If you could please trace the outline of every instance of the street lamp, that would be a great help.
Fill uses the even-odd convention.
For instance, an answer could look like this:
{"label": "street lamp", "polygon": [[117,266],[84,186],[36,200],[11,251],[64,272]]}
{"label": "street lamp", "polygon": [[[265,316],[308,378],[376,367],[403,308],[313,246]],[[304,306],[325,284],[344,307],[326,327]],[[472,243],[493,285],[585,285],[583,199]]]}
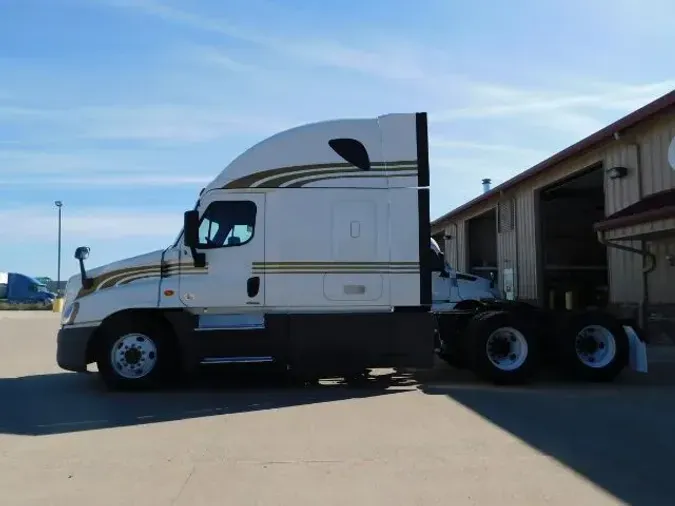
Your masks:
{"label": "street lamp", "polygon": [[58,239],[57,262],[57,287],[56,291],[59,296],[60,294],[61,268],[61,245],[62,213],[62,209],[63,203],[59,200],[53,202],[58,209]]}

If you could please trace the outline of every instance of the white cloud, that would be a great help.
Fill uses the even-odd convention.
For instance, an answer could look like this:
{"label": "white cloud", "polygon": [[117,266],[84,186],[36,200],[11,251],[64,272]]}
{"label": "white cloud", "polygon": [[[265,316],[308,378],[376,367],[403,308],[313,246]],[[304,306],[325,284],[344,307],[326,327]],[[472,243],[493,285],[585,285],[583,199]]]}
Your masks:
{"label": "white cloud", "polygon": [[54,187],[75,186],[98,187],[96,186],[113,187],[160,187],[194,185],[206,185],[213,180],[213,176],[203,176],[158,175],[154,176],[127,176],[93,177],[89,176],[79,177],[63,177],[53,178],[35,177],[31,179],[0,179],[0,184],[8,186],[43,186]]}
{"label": "white cloud", "polygon": [[486,154],[491,153],[498,153],[516,155],[522,155],[530,157],[544,157],[548,153],[542,150],[505,144],[493,144],[469,141],[449,139],[441,136],[430,136],[429,143],[430,148],[434,148],[446,150],[466,150],[482,152]]}
{"label": "white cloud", "polygon": [[198,174],[188,163],[183,167],[176,163],[166,166],[166,157],[150,150],[130,151],[111,149],[109,150],[78,150],[71,153],[33,150],[0,150],[0,185],[7,186],[63,187],[72,186],[141,187],[159,187],[193,185],[203,185],[212,180],[215,174]]}
{"label": "white cloud", "polygon": [[38,121],[42,127],[50,127],[59,126],[59,130],[67,129],[70,137],[78,137],[83,139],[148,141],[193,143],[214,140],[235,133],[270,133],[290,126],[287,122],[276,119],[248,114],[237,115],[222,109],[191,105],[160,104],[135,107],[120,105],[109,105],[97,107],[78,107],[70,109],[45,109],[12,107],[0,108],[0,122],[28,122],[34,127]]}
{"label": "white cloud", "polygon": [[616,31],[620,33],[627,30],[632,34],[641,38],[651,40],[662,37],[672,40],[672,20],[675,15],[675,3],[671,0],[595,0],[591,3],[586,0],[575,0],[580,3],[587,16],[603,20]]}
{"label": "white cloud", "polygon": [[[77,237],[81,241],[156,237],[169,240],[177,234],[182,225],[182,216],[180,212],[160,212],[143,209],[98,208],[80,208],[76,209],[64,208],[62,226],[63,236]],[[56,222],[56,212],[52,209],[37,209],[33,207],[0,210],[0,224],[12,223],[22,232],[14,235],[12,241],[14,243],[53,241],[55,236]]]}
{"label": "white cloud", "polygon": [[530,90],[490,84],[475,84],[470,91],[474,96],[474,104],[466,107],[437,112],[431,116],[431,121],[438,124],[477,119],[513,118],[536,125],[564,131],[583,137],[607,125],[606,116],[608,112],[623,115],[646,104],[675,88],[675,79],[661,82],[633,85],[588,83],[587,88],[594,90],[584,93],[572,93],[561,91]]}
{"label": "white cloud", "polygon": [[675,86],[675,80],[662,81],[664,82],[635,85],[608,84],[604,90],[593,93],[573,94],[562,92],[519,89],[492,85],[476,86],[471,90],[483,102],[495,101],[492,104],[456,109],[438,113],[434,117],[434,121],[439,122],[467,118],[478,118],[545,113],[582,107],[593,109],[616,111],[636,109],[672,90]]}
{"label": "white cloud", "polygon": [[[48,152],[36,150],[25,150],[14,149],[0,152],[0,166],[2,170],[0,177],[5,178],[9,175],[22,176],[36,174],[50,174],[77,173],[85,171],[112,170],[110,169],[124,170],[124,165],[121,167],[110,164],[109,160],[101,152],[99,157],[87,156],[78,153]],[[130,167],[131,170],[138,167]]]}
{"label": "white cloud", "polygon": [[232,57],[223,49],[207,46],[197,45],[193,45],[185,48],[182,52],[186,53],[191,59],[211,66],[215,66],[230,71],[239,73],[244,72],[260,72],[262,69],[257,65],[252,64],[248,62],[242,62],[237,60]]}
{"label": "white cloud", "polygon": [[[389,79],[424,79],[427,74],[421,65],[419,52],[412,53],[399,43],[394,47],[384,42],[378,49],[367,49],[352,47],[334,40],[313,37],[305,32],[302,38],[296,39],[269,32],[264,32],[251,26],[244,27],[232,23],[222,17],[204,16],[186,10],[175,8],[157,0],[107,0],[109,5],[120,7],[132,8],[139,12],[166,20],[202,30],[216,33],[261,47],[269,51],[312,64],[346,70],[358,71],[369,75]],[[399,35],[391,41],[401,41]]]}

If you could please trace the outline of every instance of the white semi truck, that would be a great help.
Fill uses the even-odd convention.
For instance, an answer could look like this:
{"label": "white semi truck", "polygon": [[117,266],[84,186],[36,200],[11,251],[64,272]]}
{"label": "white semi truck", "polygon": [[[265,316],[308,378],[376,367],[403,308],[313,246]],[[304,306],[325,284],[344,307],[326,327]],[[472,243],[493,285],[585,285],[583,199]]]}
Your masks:
{"label": "white semi truck", "polygon": [[60,368],[84,373],[92,362],[109,388],[153,387],[179,372],[210,364],[272,363],[306,378],[355,375],[366,369],[381,367],[432,367],[435,352],[454,365],[471,368],[482,377],[501,383],[522,382],[534,376],[545,348],[560,356],[565,368],[590,379],[611,379],[628,363],[629,339],[619,321],[600,313],[569,314],[555,327],[548,327],[551,315],[527,306],[486,300],[459,307],[451,301],[457,278],[430,244],[427,113],[388,114],[377,118],[323,121],[281,132],[253,146],[229,164],[200,194],[193,210],[185,211],[183,229],[170,247],[89,270],[84,265],[90,249],[82,246],[76,250],[81,272],[67,282],[56,356]]}

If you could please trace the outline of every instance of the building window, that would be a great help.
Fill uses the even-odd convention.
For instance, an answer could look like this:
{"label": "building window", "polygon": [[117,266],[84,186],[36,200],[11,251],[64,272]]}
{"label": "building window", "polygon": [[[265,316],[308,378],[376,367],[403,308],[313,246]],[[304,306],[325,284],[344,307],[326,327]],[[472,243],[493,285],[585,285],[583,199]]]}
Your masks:
{"label": "building window", "polygon": [[254,235],[257,210],[255,203],[250,201],[217,201],[211,203],[202,216],[199,231],[199,248],[215,248],[241,246],[251,241]]}

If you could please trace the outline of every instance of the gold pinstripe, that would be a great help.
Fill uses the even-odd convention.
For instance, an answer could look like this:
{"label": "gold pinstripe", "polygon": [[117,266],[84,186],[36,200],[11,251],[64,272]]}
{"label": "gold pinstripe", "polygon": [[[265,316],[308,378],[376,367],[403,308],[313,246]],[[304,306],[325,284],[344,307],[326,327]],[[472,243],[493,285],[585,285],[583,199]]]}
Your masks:
{"label": "gold pinstripe", "polygon": [[[354,177],[363,177],[367,178],[395,176],[392,172],[417,170],[417,160],[403,160],[388,162],[372,162],[370,171],[364,171],[348,163],[318,164],[309,165],[291,166],[262,171],[247,175],[232,181],[223,186],[224,189],[239,189],[256,187],[263,188],[277,188],[281,185],[298,179],[325,174],[327,178],[334,179],[350,174]],[[292,183],[291,187],[300,187],[308,182]],[[324,180],[320,178],[310,182]]]}
{"label": "gold pinstripe", "polygon": [[365,178],[384,179],[393,178],[412,177],[416,177],[416,175],[408,174],[380,174],[376,175],[366,172],[351,174],[340,174],[321,177],[313,177],[310,179],[302,181],[296,181],[290,184],[288,184],[284,187],[291,188],[299,188],[305,186],[306,184],[329,180],[342,179],[361,179]]}
{"label": "gold pinstripe", "polygon": [[254,262],[251,264],[255,267],[283,267],[287,266],[292,267],[298,267],[302,266],[313,267],[326,267],[357,266],[371,267],[378,266],[419,266],[419,262],[411,261],[397,261],[383,262],[379,261],[365,262],[331,262],[309,261],[287,261],[285,262]]}
{"label": "gold pinstripe", "polygon": [[338,270],[324,269],[268,269],[266,270],[253,270],[253,274],[419,274],[420,270],[406,269],[342,269]]}
{"label": "gold pinstripe", "polygon": [[184,263],[173,262],[165,264],[163,270],[159,264],[153,264],[142,266],[137,266],[114,270],[103,274],[94,278],[92,287],[88,289],[81,288],[76,297],[77,299],[94,292],[110,288],[114,286],[118,283],[121,285],[142,279],[154,277],[158,277],[163,274],[167,277],[180,274],[206,274],[208,271],[206,267],[202,268],[197,268],[191,263]]}
{"label": "gold pinstripe", "polygon": [[323,273],[360,274],[377,273],[381,274],[386,273],[419,273],[419,262],[411,262],[395,261],[393,262],[253,262],[252,269],[254,274],[318,274]]}
{"label": "gold pinstripe", "polygon": [[[409,261],[374,262],[332,262],[310,261],[290,261],[288,262],[252,262],[252,273],[257,274],[315,274],[330,273],[353,274],[419,274],[419,262]],[[191,263],[183,263],[173,262],[165,264],[163,268],[158,264],[130,267],[111,271],[94,278],[92,287],[88,289],[81,288],[75,299],[78,299],[93,292],[107,289],[117,285],[125,285],[134,281],[162,276],[169,277],[176,275],[201,275],[208,274],[208,267],[196,267]]]}

